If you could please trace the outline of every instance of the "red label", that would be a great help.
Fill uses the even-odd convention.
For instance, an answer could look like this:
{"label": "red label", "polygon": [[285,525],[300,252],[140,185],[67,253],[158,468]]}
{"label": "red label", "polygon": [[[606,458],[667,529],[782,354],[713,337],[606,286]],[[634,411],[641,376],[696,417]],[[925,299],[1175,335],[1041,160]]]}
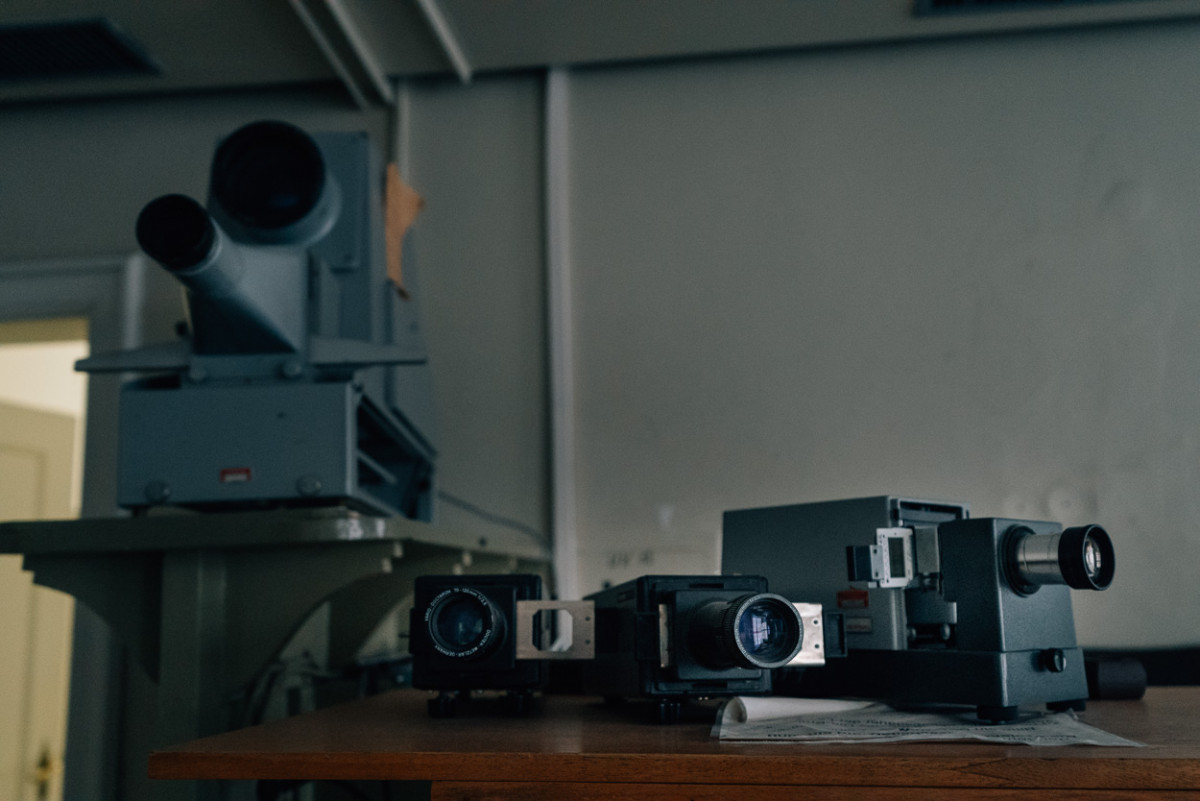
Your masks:
{"label": "red label", "polygon": [[220,483],[243,483],[251,481],[251,469],[246,466],[241,468],[225,468],[220,471]]}
{"label": "red label", "polygon": [[866,590],[856,589],[847,589],[837,592],[837,605],[839,609],[864,609],[868,607],[869,603],[869,594]]}

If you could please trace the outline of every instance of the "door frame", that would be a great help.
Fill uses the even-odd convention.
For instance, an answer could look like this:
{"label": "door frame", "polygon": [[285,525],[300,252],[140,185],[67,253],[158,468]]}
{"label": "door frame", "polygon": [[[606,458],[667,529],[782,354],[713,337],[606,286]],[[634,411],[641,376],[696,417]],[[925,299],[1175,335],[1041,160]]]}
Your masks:
{"label": "door frame", "polygon": [[[103,257],[0,261],[0,317],[1,321],[72,317],[87,318],[90,353],[94,354],[136,347],[141,344],[145,297],[146,259],[138,253]],[[119,731],[123,696],[124,659],[121,644],[115,640],[107,625],[84,605],[77,605],[74,625],[64,787],[64,798],[116,798],[121,760]],[[84,449],[82,517],[109,517],[117,515],[115,473],[120,375],[89,375]]]}

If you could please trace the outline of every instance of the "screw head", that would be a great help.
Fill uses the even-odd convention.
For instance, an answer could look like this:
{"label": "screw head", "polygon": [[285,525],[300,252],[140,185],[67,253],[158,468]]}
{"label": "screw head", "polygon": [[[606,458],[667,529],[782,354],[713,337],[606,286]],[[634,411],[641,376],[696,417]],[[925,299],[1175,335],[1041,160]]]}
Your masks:
{"label": "screw head", "polygon": [[301,496],[310,497],[316,496],[321,492],[323,485],[319,477],[312,475],[305,475],[297,479],[296,484],[296,490]]}
{"label": "screw head", "polygon": [[156,480],[147,483],[144,489],[144,495],[148,501],[155,504],[164,503],[168,500],[171,494],[170,486],[165,481]]}
{"label": "screw head", "polygon": [[1040,661],[1043,668],[1050,672],[1057,673],[1061,673],[1065,671],[1067,664],[1067,658],[1065,652],[1061,649],[1053,648],[1042,651],[1040,655]]}

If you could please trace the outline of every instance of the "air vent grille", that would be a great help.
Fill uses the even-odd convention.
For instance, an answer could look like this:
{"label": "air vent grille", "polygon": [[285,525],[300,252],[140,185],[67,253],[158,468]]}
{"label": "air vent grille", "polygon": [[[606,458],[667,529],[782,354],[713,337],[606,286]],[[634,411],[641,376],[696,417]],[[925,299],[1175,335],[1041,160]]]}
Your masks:
{"label": "air vent grille", "polygon": [[103,77],[124,74],[156,74],[161,70],[141,46],[109,20],[101,18],[60,22],[0,25],[0,80],[12,81],[54,78]]}
{"label": "air vent grille", "polygon": [[1129,0],[914,0],[914,14],[919,16],[974,12],[1000,11],[1062,7],[1069,6],[1094,5],[1116,2],[1125,2]]}

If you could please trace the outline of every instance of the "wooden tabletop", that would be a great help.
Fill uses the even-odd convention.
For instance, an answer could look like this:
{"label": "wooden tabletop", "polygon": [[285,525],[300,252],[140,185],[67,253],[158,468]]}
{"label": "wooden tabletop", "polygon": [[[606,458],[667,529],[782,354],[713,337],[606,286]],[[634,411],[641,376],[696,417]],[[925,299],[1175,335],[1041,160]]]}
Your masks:
{"label": "wooden tabletop", "polygon": [[710,736],[709,724],[703,722],[664,726],[643,722],[644,706],[636,702],[610,707],[591,697],[548,696],[531,718],[511,718],[484,704],[458,719],[430,719],[426,713],[426,693],[403,690],[260,726],[201,739],[152,753],[148,764],[152,779],[338,779],[443,781],[462,786],[480,782],[528,783],[535,782],[719,785],[724,786],[825,786],[822,798],[853,798],[852,788],[913,788],[889,797],[920,798],[963,797],[930,792],[931,788],[988,788],[987,799],[1029,798],[1013,791],[1026,788],[1083,790],[1052,797],[1104,800],[1144,797],[1129,790],[1174,790],[1167,797],[1200,798],[1200,688],[1150,688],[1144,700],[1093,702],[1081,716],[1088,724],[1145,744],[1144,748],[1007,746],[977,742],[825,745],[723,743]]}

